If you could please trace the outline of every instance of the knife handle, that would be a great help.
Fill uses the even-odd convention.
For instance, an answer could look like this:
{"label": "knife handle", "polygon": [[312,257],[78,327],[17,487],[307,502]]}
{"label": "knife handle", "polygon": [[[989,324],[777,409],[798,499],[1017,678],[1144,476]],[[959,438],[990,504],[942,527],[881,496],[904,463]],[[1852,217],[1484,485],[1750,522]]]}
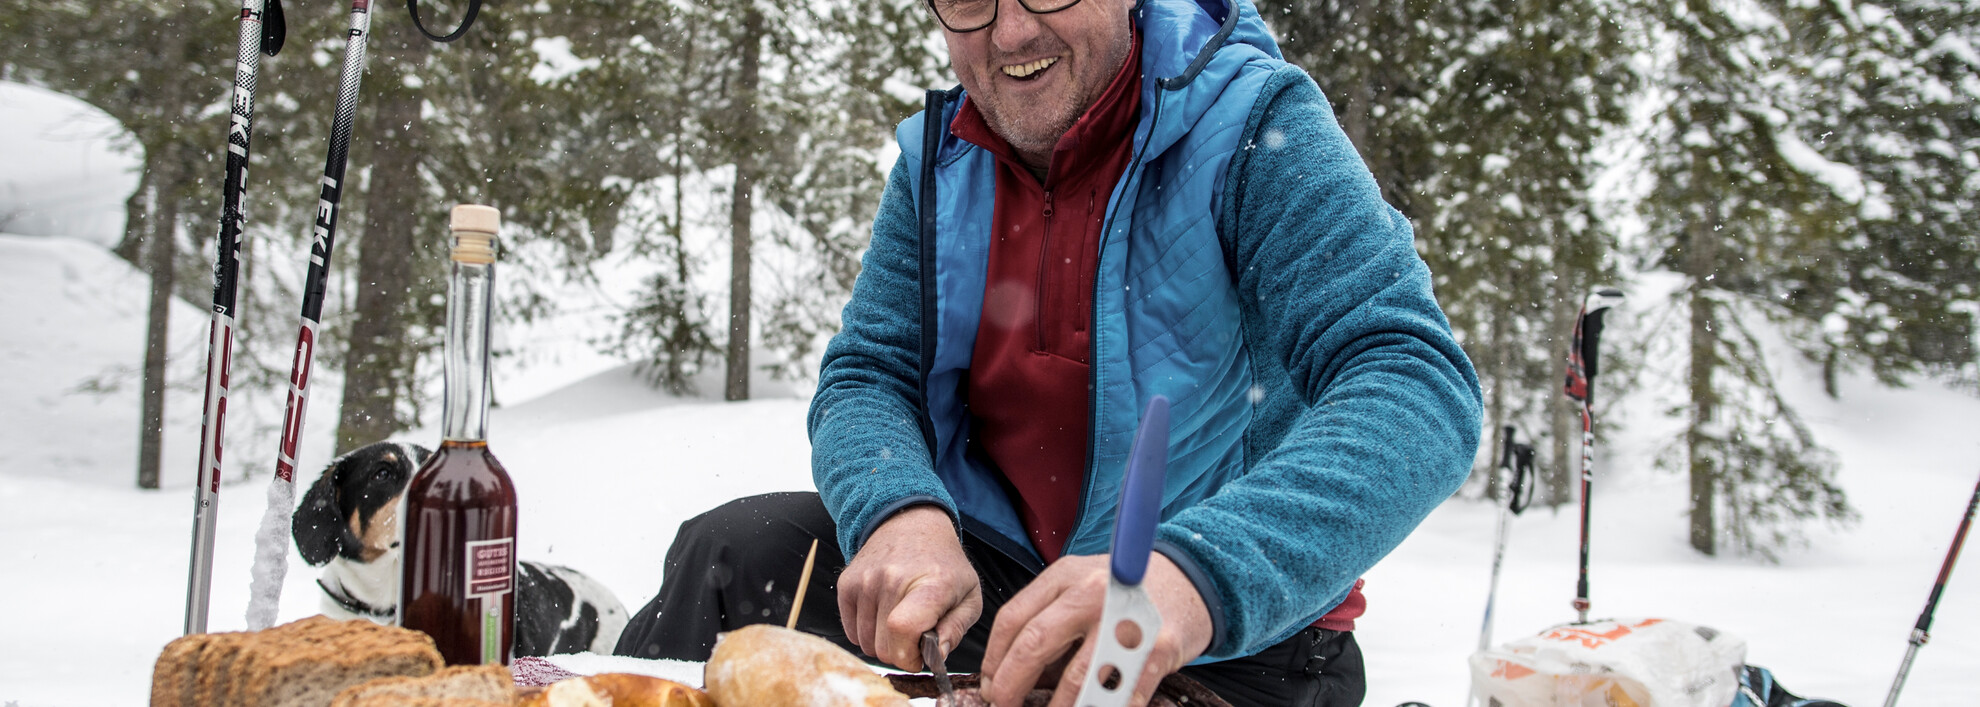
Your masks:
{"label": "knife handle", "polygon": [[1126,471],[1112,541],[1111,572],[1114,579],[1126,585],[1139,585],[1145,574],[1161,510],[1170,432],[1168,398],[1158,395],[1150,399],[1142,416]]}

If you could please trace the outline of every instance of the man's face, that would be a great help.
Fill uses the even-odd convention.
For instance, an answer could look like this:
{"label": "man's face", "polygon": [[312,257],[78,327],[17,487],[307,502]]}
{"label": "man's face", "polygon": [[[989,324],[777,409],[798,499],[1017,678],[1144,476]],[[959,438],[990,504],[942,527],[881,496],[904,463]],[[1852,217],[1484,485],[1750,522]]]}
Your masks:
{"label": "man's face", "polygon": [[1128,14],[1135,0],[1084,0],[1062,11],[1041,15],[1027,11],[1018,0],[994,0],[1000,3],[996,20],[988,28],[966,33],[944,32],[953,69],[990,126],[1023,156],[1048,158],[1057,141],[1099,97],[1119,71],[1132,46]]}

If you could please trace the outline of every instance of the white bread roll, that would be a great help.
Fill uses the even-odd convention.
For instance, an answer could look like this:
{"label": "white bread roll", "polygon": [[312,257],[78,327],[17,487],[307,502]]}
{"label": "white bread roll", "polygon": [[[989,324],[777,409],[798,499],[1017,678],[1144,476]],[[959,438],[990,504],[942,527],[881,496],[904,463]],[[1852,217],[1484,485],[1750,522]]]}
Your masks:
{"label": "white bread roll", "polygon": [[742,707],[909,707],[909,698],[893,689],[890,683],[849,652],[819,637],[768,624],[745,627],[719,636],[703,676],[708,694],[718,705]]}

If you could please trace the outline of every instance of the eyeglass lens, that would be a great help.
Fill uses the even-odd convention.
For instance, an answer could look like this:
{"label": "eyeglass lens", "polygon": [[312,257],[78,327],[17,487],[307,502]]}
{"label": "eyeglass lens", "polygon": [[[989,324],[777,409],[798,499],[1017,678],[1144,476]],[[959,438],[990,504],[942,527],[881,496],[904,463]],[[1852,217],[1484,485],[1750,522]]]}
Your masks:
{"label": "eyeglass lens", "polygon": [[[959,33],[976,31],[991,25],[996,19],[1000,0],[927,0],[943,25],[950,31]],[[1077,4],[1080,0],[1020,0],[1020,4],[1033,14],[1047,14],[1060,11]]]}

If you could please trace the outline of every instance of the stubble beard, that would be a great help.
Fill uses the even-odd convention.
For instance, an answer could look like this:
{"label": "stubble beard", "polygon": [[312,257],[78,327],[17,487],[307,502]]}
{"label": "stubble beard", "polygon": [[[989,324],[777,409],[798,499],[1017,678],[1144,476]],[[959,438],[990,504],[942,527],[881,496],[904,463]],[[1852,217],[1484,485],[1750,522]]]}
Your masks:
{"label": "stubble beard", "polygon": [[993,132],[1002,137],[1020,154],[1037,154],[1050,155],[1063,135],[1082,117],[1108,88],[1121,69],[1132,46],[1132,32],[1123,32],[1119,40],[1107,48],[1107,55],[1101,57],[1098,65],[1108,67],[1108,71],[1092,83],[1074,83],[1079,91],[1069,103],[1047,108],[1039,106],[1007,105],[1004,100],[978,101],[978,109]]}

